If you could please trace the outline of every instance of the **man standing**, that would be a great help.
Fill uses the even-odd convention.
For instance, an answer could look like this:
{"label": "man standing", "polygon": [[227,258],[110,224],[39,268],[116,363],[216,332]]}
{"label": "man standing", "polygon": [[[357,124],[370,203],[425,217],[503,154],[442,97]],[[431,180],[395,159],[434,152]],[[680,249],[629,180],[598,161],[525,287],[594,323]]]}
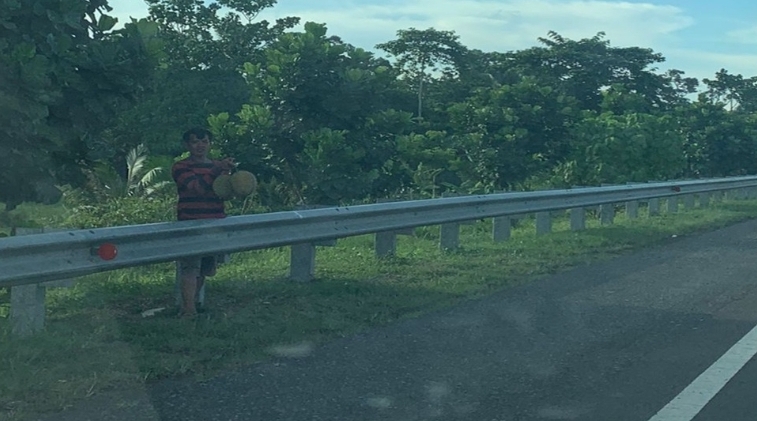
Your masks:
{"label": "man standing", "polygon": [[[172,176],[176,184],[179,197],[177,207],[177,217],[178,221],[202,219],[222,218],[226,217],[223,199],[217,196],[213,190],[213,183],[217,177],[232,170],[235,165],[231,157],[220,161],[212,160],[208,156],[211,146],[212,135],[208,130],[200,128],[194,128],[185,132],[183,136],[183,143],[190,155],[186,159],[176,162],[172,168]],[[215,275],[216,264],[215,256],[182,258],[179,262],[179,267],[182,301],[182,316],[194,317],[197,311],[195,302],[197,293],[203,286],[205,277]]]}

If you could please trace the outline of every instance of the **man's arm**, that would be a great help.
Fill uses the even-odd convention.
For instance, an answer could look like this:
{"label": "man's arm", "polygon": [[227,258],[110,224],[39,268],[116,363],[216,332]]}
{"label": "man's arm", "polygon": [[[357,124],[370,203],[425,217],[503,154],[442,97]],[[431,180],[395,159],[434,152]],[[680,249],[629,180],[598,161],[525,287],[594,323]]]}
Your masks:
{"label": "man's arm", "polygon": [[172,176],[177,185],[180,190],[188,190],[201,195],[205,194],[210,191],[212,191],[212,185],[215,179],[223,172],[222,168],[214,163],[214,165],[209,174],[201,174],[195,173],[191,167],[176,163],[172,169]]}

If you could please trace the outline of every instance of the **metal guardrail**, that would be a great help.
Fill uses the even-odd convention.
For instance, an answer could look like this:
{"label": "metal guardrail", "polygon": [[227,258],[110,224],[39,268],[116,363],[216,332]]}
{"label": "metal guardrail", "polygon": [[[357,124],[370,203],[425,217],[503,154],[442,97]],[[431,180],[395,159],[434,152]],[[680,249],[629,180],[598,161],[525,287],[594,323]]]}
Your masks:
{"label": "metal guardrail", "polygon": [[746,188],[757,187],[757,176],[748,176],[688,181],[667,182],[573,189],[479,195],[316,209],[230,217],[218,220],[188,221],[67,231],[0,239],[0,287],[23,285],[81,276],[118,269],[177,260],[182,257],[230,253],[290,245],[302,244],[366,234],[495,217],[572,209],[599,205]]}

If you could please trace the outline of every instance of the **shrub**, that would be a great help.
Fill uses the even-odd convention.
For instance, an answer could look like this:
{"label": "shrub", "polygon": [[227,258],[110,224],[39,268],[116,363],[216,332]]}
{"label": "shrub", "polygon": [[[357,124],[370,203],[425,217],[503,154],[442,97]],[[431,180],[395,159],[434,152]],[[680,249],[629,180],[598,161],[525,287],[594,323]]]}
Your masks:
{"label": "shrub", "polygon": [[66,222],[67,226],[81,229],[140,224],[174,221],[177,197],[166,196],[148,197],[128,196],[110,198],[102,202],[93,204],[81,204],[72,208],[71,213]]}

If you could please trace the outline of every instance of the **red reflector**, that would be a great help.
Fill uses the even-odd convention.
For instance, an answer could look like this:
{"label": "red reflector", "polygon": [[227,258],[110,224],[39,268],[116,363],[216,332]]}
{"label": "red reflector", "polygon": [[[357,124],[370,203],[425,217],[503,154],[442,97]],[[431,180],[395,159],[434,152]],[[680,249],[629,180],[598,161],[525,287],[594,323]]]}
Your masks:
{"label": "red reflector", "polygon": [[681,188],[678,186],[676,186],[672,188],[674,190],[672,191],[679,192],[681,191]]}
{"label": "red reflector", "polygon": [[118,255],[118,251],[115,245],[109,243],[105,243],[100,245],[97,249],[97,254],[101,259],[106,260],[112,260]]}

